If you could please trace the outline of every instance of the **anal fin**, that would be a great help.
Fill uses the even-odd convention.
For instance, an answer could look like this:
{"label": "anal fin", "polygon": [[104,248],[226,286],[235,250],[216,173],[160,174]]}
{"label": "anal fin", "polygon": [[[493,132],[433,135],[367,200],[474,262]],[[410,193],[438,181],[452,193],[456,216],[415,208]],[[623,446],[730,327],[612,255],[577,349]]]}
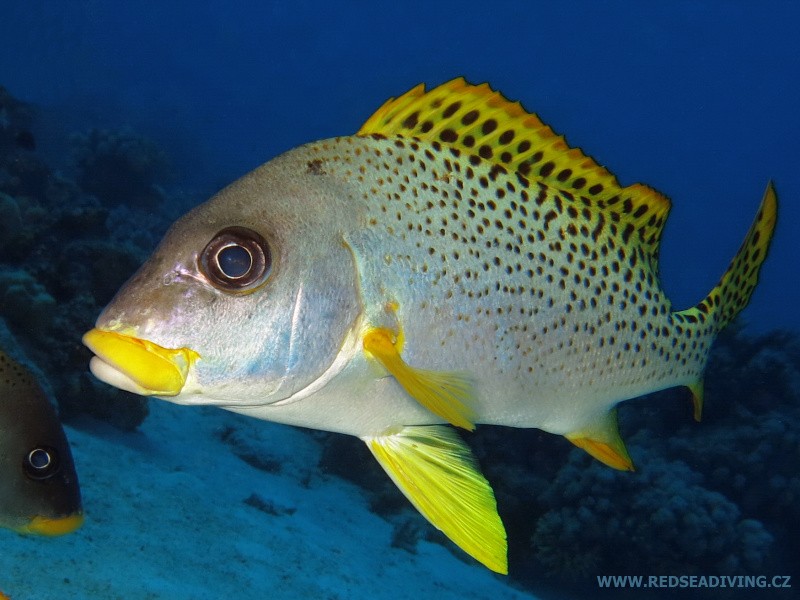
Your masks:
{"label": "anal fin", "polygon": [[378,461],[399,488],[423,516],[467,553],[496,573],[508,574],[506,530],[497,512],[495,499],[491,486],[483,476],[471,451],[454,430],[444,426],[410,426],[382,435],[362,438]]}
{"label": "anal fin", "polygon": [[570,433],[565,436],[571,442],[608,466],[620,470],[633,471],[634,467],[629,454],[619,434],[617,420],[617,412],[615,407],[609,411],[593,424]]}
{"label": "anal fin", "polygon": [[383,365],[386,369],[411,396],[429,410],[451,424],[469,430],[474,430],[475,415],[469,405],[473,399],[472,386],[468,379],[460,373],[427,370],[415,368],[405,363],[395,345],[395,337],[389,330],[382,328],[373,328],[364,335],[363,348]]}
{"label": "anal fin", "polygon": [[702,417],[702,413],[704,400],[704,381],[701,379],[687,386],[690,390],[692,395],[693,409],[693,414],[695,421],[700,422]]}

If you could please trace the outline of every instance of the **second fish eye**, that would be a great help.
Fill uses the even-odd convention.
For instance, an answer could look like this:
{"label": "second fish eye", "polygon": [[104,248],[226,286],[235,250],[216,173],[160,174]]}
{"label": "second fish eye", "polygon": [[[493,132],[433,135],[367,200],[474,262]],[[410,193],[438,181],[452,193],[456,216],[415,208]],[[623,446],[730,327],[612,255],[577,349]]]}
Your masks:
{"label": "second fish eye", "polygon": [[217,233],[204,249],[200,257],[200,269],[212,285],[225,291],[236,292],[245,292],[250,291],[265,281],[269,273],[272,261],[269,247],[265,239],[255,231],[244,227],[228,227]]}
{"label": "second fish eye", "polygon": [[23,461],[23,467],[24,471],[29,478],[36,480],[42,480],[50,478],[58,472],[59,468],[58,454],[56,450],[52,448],[43,446],[39,446],[34,448],[27,453]]}

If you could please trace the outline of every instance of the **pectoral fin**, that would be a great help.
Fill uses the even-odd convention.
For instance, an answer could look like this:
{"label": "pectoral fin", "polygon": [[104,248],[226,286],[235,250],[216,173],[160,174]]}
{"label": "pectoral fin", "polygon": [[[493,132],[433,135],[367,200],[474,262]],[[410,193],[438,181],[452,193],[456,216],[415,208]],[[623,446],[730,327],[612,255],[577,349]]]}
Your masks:
{"label": "pectoral fin", "polygon": [[395,337],[388,329],[376,328],[367,332],[364,337],[363,348],[383,365],[386,369],[413,398],[432,412],[453,425],[469,430],[474,430],[475,415],[469,406],[472,400],[472,386],[468,379],[459,373],[433,371],[415,368],[405,363],[395,345]]}
{"label": "pectoral fin", "polygon": [[445,426],[409,426],[380,436],[362,438],[378,461],[395,483],[422,515],[466,552],[495,572],[507,574],[507,546],[505,529],[498,514],[492,488],[480,472],[478,465],[468,446],[461,440],[455,431]]}
{"label": "pectoral fin", "polygon": [[608,466],[621,470],[634,471],[633,463],[619,434],[617,420],[617,409],[612,409],[594,423],[577,431],[570,433],[565,436],[571,442]]}

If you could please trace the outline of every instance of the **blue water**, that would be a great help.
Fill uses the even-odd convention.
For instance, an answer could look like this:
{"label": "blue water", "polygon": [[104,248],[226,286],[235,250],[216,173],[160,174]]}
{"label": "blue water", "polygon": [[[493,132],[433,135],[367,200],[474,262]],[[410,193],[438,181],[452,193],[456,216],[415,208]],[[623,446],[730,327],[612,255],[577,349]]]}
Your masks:
{"label": "blue water", "polygon": [[[553,2],[420,2],[204,1],[143,2],[6,0],[0,10],[0,83],[19,99],[37,106],[37,151],[53,166],[70,171],[69,134],[95,127],[128,128],[155,141],[172,163],[171,193],[177,199],[176,213],[281,152],[311,140],[352,133],[384,101],[423,81],[431,86],[461,75],[476,83],[486,81],[539,116],[625,183],[644,182],[672,198],[673,207],[662,241],[661,270],[665,289],[677,308],[696,304],[716,282],[742,241],[768,180],[774,181],[780,202],[778,229],[756,293],[743,316],[747,335],[758,335],[776,329],[800,331],[800,272],[795,245],[800,236],[800,41],[800,3],[791,1]],[[626,490],[634,497],[647,492],[663,472],[676,483],[651,502],[664,505],[665,519],[646,531],[656,537],[669,535],[669,522],[690,497],[709,506],[708,515],[740,509],[742,517],[767,518],[721,483],[737,476],[736,467],[720,475],[729,458],[716,456],[713,449],[725,445],[744,456],[797,458],[797,410],[790,405],[785,412],[738,413],[733,426],[754,425],[748,433],[719,433],[702,456],[720,458],[717,464],[664,440],[650,448],[642,435],[640,460],[651,460],[655,468]],[[603,473],[574,456],[553,479],[553,490],[538,498],[538,506],[547,508],[553,535],[563,535],[558,518],[588,510],[582,497],[569,499],[570,476],[593,490],[608,484]],[[757,401],[764,402],[764,385],[785,376],[785,389],[798,393],[797,358],[772,359],[791,345],[765,349],[756,344],[746,358],[762,383],[719,381],[718,405],[751,383]],[[772,462],[775,489],[800,491],[796,466]],[[764,547],[763,531],[755,527],[726,537]],[[659,436],[685,436],[683,412]],[[632,424],[653,430],[648,415],[631,417]],[[752,476],[765,465],[751,461],[744,469]],[[135,235],[138,224],[132,221],[120,236]],[[734,509],[713,494],[735,496]],[[560,580],[544,578],[552,595]],[[736,373],[738,367],[725,363],[723,373]],[[563,510],[552,495],[564,493]]]}
{"label": "blue water", "polygon": [[768,179],[774,179],[782,202],[779,231],[759,289],[745,318],[754,328],[798,327],[799,286],[793,245],[800,232],[800,172],[797,168],[800,121],[800,46],[796,32],[800,8],[796,2],[708,2],[692,0],[665,3],[595,2],[475,2],[202,2],[86,2],[6,1],[0,26],[0,72],[4,84],[20,97],[65,112],[76,122],[113,126],[129,124],[159,140],[171,153],[186,181],[217,188],[271,157],[302,142],[352,132],[382,101],[422,81],[432,85],[462,74],[474,82],[486,81],[542,116],[543,120],[614,172],[623,183],[644,182],[666,193],[675,202],[661,252],[665,285],[676,306],[694,305],[715,282],[739,245]]}

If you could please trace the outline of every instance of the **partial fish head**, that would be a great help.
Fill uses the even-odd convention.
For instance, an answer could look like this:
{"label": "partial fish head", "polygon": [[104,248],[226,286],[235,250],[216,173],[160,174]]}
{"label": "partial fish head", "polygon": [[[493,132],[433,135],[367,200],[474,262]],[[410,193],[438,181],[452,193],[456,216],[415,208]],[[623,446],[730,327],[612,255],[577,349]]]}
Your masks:
{"label": "partial fish head", "polygon": [[96,321],[96,327],[84,336],[84,342],[95,354],[90,366],[96,377],[112,385],[139,394],[166,398],[178,403],[219,405],[231,408],[269,404],[290,398],[327,378],[361,311],[353,258],[341,234],[337,215],[344,198],[314,173],[301,148],[254,171],[180,219],[168,233],[149,261],[130,279]]}
{"label": "partial fish head", "polygon": [[83,515],[79,484],[69,445],[54,408],[30,372],[0,351],[0,478],[0,526],[12,529],[20,533],[55,536],[72,532],[83,523]]}

